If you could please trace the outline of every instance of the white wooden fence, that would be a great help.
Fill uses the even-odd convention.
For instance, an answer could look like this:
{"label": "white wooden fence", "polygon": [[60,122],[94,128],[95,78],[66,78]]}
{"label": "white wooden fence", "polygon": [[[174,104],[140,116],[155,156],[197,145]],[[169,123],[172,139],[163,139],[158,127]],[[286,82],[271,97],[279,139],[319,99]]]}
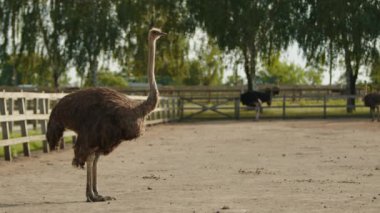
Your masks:
{"label": "white wooden fence", "polygon": [[[62,93],[44,93],[22,92],[0,92],[0,120],[1,128],[0,147],[3,147],[5,160],[11,161],[14,153],[12,153],[12,146],[19,144],[22,144],[22,148],[24,156],[31,156],[30,142],[41,142],[43,152],[49,152],[49,147],[45,138],[45,134],[47,129],[47,123],[49,118],[49,114],[53,106],[63,97],[68,94]],[[179,115],[178,104],[179,103],[177,98],[171,98],[161,97],[157,108],[147,117],[146,124],[150,125],[172,121],[178,119]],[[75,140],[75,133],[71,131],[67,131],[63,134],[65,138],[70,137]],[[130,96],[130,98],[138,100],[143,100],[147,97],[141,96]],[[64,142],[61,143],[61,148],[64,148]]]}

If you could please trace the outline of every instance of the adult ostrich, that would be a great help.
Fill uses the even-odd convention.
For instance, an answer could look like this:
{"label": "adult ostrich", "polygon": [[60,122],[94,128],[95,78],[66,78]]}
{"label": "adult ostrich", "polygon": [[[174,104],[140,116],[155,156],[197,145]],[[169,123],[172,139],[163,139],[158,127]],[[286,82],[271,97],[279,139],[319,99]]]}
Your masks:
{"label": "adult ostrich", "polygon": [[131,140],[140,136],[144,127],[144,119],[149,113],[155,109],[158,101],[158,90],[154,75],[155,57],[156,40],[165,35],[160,29],[153,28],[149,31],[148,38],[149,49],[148,62],[148,78],[150,90],[147,100],[140,102],[129,98],[122,94],[110,89],[104,88],[93,88],[81,90],[70,94],[61,99],[51,112],[46,135],[51,150],[56,149],[65,129],[71,129],[77,133],[77,139],[74,147],[74,158],[72,162],[73,166],[84,168],[85,163],[87,167],[87,175],[86,196],[88,202],[94,202],[111,200],[116,199],[112,197],[99,195],[97,188],[97,163],[100,155],[106,155],[113,151],[123,140]]}
{"label": "adult ostrich", "polygon": [[262,113],[262,102],[266,102],[268,106],[271,106],[272,101],[272,97],[279,94],[279,90],[278,86],[273,88],[266,88],[264,92],[256,91],[247,91],[243,93],[240,95],[240,99],[243,105],[245,105],[249,107],[254,107],[256,111],[256,120],[259,120],[260,114],[261,111]]}
{"label": "adult ostrich", "polygon": [[366,95],[363,98],[364,105],[370,108],[370,112],[373,122],[375,119],[375,113],[377,116],[377,121],[380,121],[379,104],[380,106],[380,94],[376,93],[370,93]]}

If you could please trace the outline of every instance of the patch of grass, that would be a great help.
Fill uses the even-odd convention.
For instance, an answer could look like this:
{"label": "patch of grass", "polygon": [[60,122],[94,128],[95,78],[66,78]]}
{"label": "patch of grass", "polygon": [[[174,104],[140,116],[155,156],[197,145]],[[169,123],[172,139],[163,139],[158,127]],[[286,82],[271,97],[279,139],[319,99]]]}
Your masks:
{"label": "patch of grass", "polygon": [[[312,118],[324,118],[323,101],[315,100],[303,100],[297,102],[287,101],[286,103],[285,118],[295,119]],[[354,112],[350,113],[346,112],[345,104],[345,100],[330,100],[327,104],[326,114],[326,118],[355,118],[368,117],[369,115],[368,108],[361,106],[359,102]],[[277,118],[282,119],[283,115],[282,102],[274,102],[271,107],[267,107],[265,103],[264,106],[263,112],[260,117],[265,119],[266,118]],[[215,112],[207,110],[203,112],[193,116],[190,118],[199,119],[226,119],[227,117]],[[226,109],[216,109],[225,114],[229,115],[229,117],[234,118],[235,116],[234,103],[227,103],[229,104],[220,105],[219,107]],[[193,104],[186,104],[184,107],[184,117],[189,116],[202,110],[202,107],[197,106]],[[254,118],[256,113],[255,110],[247,110],[246,106],[240,105],[240,118]],[[211,106],[210,104],[205,106]]]}
{"label": "patch of grass", "polygon": [[[23,153],[23,144],[14,144],[16,145],[11,145],[12,157],[16,157],[22,155]],[[28,143],[30,148],[31,152],[36,151],[42,150],[43,146],[43,141],[33,141]],[[37,135],[41,135],[42,134],[41,131],[31,130],[28,131],[29,136]],[[11,134],[11,138],[16,138],[21,137],[21,133],[19,132],[12,132]],[[70,136],[66,137],[64,137],[64,140],[66,144],[72,144],[72,141]],[[2,146],[0,146],[0,157],[4,157],[4,147]],[[0,138],[2,138],[2,134],[0,132]]]}
{"label": "patch of grass", "polygon": [[[23,144],[18,144],[14,145],[11,145],[12,157],[18,157],[16,156],[22,155],[23,151]],[[30,149],[31,151],[42,150],[42,141],[37,141],[35,142],[31,142],[29,143]],[[0,157],[4,157],[4,148],[1,148],[0,151]]]}

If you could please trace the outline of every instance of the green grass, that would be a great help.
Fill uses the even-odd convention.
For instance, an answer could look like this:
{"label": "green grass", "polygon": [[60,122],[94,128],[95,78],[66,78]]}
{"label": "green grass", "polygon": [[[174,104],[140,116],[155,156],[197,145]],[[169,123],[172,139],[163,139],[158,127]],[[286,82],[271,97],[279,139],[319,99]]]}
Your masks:
{"label": "green grass", "polygon": [[[296,108],[290,109],[290,108],[286,110],[286,114],[285,119],[292,119],[323,118],[323,109],[313,108],[302,108],[302,110]],[[360,118],[369,117],[368,111],[362,108],[358,108],[352,113],[347,113],[345,109],[336,108],[332,108],[327,110],[326,114],[326,118]],[[260,116],[260,118],[273,118],[282,119],[283,117],[282,113],[282,109],[276,108],[265,108],[263,113]],[[198,119],[218,119],[218,118],[222,119],[227,117],[211,111],[207,111],[200,114],[194,116],[191,118]],[[255,117],[255,110],[247,110],[241,109],[240,114],[240,118],[251,118]],[[233,110],[219,110],[228,115],[233,119],[235,115]],[[197,111],[192,109],[192,111],[188,111],[184,113],[184,117],[188,116]]]}
{"label": "green grass", "polygon": [[[16,157],[23,153],[23,144],[15,144],[17,145],[12,145],[11,148],[12,153],[12,157]],[[29,144],[31,152],[32,151],[41,150],[42,148],[42,141],[39,141],[35,142],[30,142]],[[0,157],[4,157],[4,148],[0,149]]]}
{"label": "green grass", "polygon": [[[23,144],[14,144],[16,145],[11,145],[12,157],[16,157],[23,154]],[[31,151],[33,152],[34,151],[42,150],[43,146],[43,142],[41,141],[33,141],[28,143]],[[41,131],[31,130],[28,131],[29,136],[37,135],[41,135],[42,134]],[[19,132],[12,132],[11,134],[11,138],[16,138],[21,137],[21,133]],[[72,143],[71,137],[65,137],[64,140],[66,144],[69,143],[69,144]],[[4,157],[4,149],[1,145],[0,148],[0,157]],[[2,138],[2,134],[0,132],[0,138]]]}

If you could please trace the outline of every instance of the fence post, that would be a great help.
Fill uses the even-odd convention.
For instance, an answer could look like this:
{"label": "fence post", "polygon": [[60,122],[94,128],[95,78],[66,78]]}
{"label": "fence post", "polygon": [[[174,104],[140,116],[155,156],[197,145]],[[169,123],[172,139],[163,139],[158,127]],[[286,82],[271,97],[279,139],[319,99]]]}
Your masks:
{"label": "fence post", "polygon": [[184,100],[181,98],[180,98],[178,103],[179,105],[179,119],[182,120],[184,115]]}
{"label": "fence post", "polygon": [[[2,122],[0,121],[2,129],[2,138],[4,139],[8,139],[10,138],[9,123],[11,122]],[[0,101],[0,113],[2,116],[6,116],[7,114],[7,105],[6,100],[5,98],[1,98]],[[4,154],[5,160],[10,161],[12,160],[12,153],[11,148],[8,144],[7,146],[4,146]]]}
{"label": "fence post", "polygon": [[327,117],[327,99],[326,95],[324,95],[324,99],[323,104],[324,102],[323,107],[323,118],[326,119]]}
{"label": "fence post", "polygon": [[[9,106],[7,114],[11,116],[13,115],[14,107],[14,101],[13,99],[9,99]],[[9,121],[9,131],[12,132],[13,130],[14,123],[13,121]],[[4,103],[6,104],[6,102]],[[6,106],[8,105],[4,105]]]}
{"label": "fence post", "polygon": [[166,97],[163,104],[164,107],[163,112],[163,118],[162,118],[165,124],[166,121],[167,123],[168,121],[169,113],[168,109],[169,107],[168,100]]}
{"label": "fence post", "polygon": [[[47,105],[47,101],[44,100],[46,99],[40,99],[38,100],[39,104],[39,110],[40,114],[47,115],[48,115]],[[47,130],[47,120],[42,120],[41,123],[41,132],[42,134],[46,134]],[[50,151],[49,146],[47,140],[44,140],[42,141],[43,145],[43,151],[44,153],[48,153]]]}
{"label": "fence post", "polygon": [[165,108],[166,115],[165,122],[167,122],[171,121],[171,116],[172,118],[171,111],[171,107],[170,109],[171,104],[170,103],[170,99],[168,98],[167,97],[165,102],[166,104],[166,110]]}
{"label": "fence post", "polygon": [[162,120],[163,119],[165,118],[165,113],[164,109],[165,105],[165,100],[160,100],[159,105],[160,111],[158,113],[158,119]]}
{"label": "fence post", "polygon": [[282,112],[283,110],[282,114],[282,118],[285,119],[286,117],[286,97],[284,93],[283,97],[283,101]]}
{"label": "fence post", "polygon": [[[33,114],[38,114],[38,110],[40,109],[39,104],[39,100],[38,98],[34,98],[32,102],[33,102]],[[37,120],[34,120],[32,121],[33,125],[33,129],[36,130],[37,130],[37,126],[38,122]]]}
{"label": "fence post", "polygon": [[154,118],[153,116],[153,120],[160,119],[161,117],[161,111],[162,113],[161,108],[162,104],[162,100],[159,100],[158,104],[156,109],[159,109],[159,111],[157,111],[153,112]]}
{"label": "fence post", "polygon": [[[22,115],[26,116],[27,113],[26,110],[26,102],[25,98],[19,98],[18,101],[18,106],[19,114]],[[21,132],[21,136],[26,137],[28,136],[27,119],[25,116],[25,119],[21,121],[20,122]],[[24,156],[30,156],[31,152],[30,151],[29,141],[23,143],[23,150]]]}
{"label": "fence post", "polygon": [[240,118],[240,100],[239,98],[235,98],[235,117],[238,121]]}
{"label": "fence post", "polygon": [[167,104],[167,99],[163,99],[165,100],[162,100],[161,109],[161,118],[160,118],[164,123],[167,117],[167,110],[166,112],[167,108],[167,106],[166,102]]}
{"label": "fence post", "polygon": [[176,120],[177,116],[176,111],[176,99],[174,98],[169,99],[171,100],[171,118],[169,119],[173,120]]}

